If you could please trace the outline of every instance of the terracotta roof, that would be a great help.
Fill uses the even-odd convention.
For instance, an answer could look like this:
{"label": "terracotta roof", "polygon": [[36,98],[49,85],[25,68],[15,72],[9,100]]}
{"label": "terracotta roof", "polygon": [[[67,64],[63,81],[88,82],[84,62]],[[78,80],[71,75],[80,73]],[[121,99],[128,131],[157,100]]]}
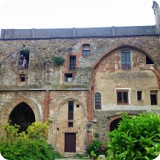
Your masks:
{"label": "terracotta roof", "polygon": [[112,37],[139,36],[150,36],[157,35],[156,31],[155,26],[126,26],[124,27],[110,27],[90,28],[75,28],[47,29],[2,29],[1,32],[1,40],[20,39],[41,39],[68,38],[83,38],[87,37],[91,38],[102,37]]}

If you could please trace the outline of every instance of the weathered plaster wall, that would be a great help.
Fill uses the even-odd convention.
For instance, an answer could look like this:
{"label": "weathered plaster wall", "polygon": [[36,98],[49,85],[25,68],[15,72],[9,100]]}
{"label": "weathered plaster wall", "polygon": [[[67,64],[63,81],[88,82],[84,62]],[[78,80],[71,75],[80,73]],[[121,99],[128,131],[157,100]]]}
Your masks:
{"label": "weathered plaster wall", "polygon": [[[77,152],[84,152],[84,145],[93,137],[95,132],[99,133],[101,139],[105,139],[106,132],[109,132],[109,124],[115,115],[119,115],[125,111],[129,113],[138,113],[151,109],[156,112],[159,112],[159,101],[157,106],[150,106],[149,93],[150,90],[158,90],[158,100],[159,98],[159,82],[160,58],[159,53],[160,45],[159,36],[148,36],[139,37],[103,38],[88,38],[37,40],[24,40],[0,41],[0,114],[1,122],[7,122],[9,115],[16,105],[24,101],[31,107],[36,115],[36,120],[44,121],[49,117],[52,121],[49,130],[48,141],[59,149],[64,154],[64,133],[69,132],[76,133],[77,143],[76,148]],[[132,55],[132,69],[129,71],[122,71],[121,68],[120,52],[121,48],[130,48]],[[129,105],[117,105],[116,96],[116,88],[128,88],[130,91],[130,101]],[[18,61],[20,53],[18,53],[26,47],[30,53],[29,60],[29,68],[25,70],[18,69]],[[74,128],[67,128],[67,105],[69,100],[75,100],[74,124]],[[50,63],[44,66],[44,62],[46,58],[51,58],[57,55],[63,56],[65,59],[63,66],[57,67]],[[102,95],[102,111],[94,111],[94,93],[99,91]],[[82,56],[82,44],[90,44],[91,55],[87,57]],[[76,70],[74,71],[69,70],[69,56],[72,55],[76,56]],[[65,82],[64,73],[72,73],[74,78],[73,82]],[[139,102],[136,99],[136,90],[142,90],[143,94],[143,101]],[[145,59],[146,54],[154,61],[154,65],[145,65]],[[26,76],[26,81],[21,82],[19,76],[23,72]],[[97,119],[97,123],[92,122],[93,118]],[[75,107],[77,103],[80,107]]]}
{"label": "weathered plaster wall", "polygon": [[[0,82],[1,86],[7,86],[14,87],[14,86],[18,87],[25,86],[37,88],[42,87],[46,84],[51,84],[52,87],[56,87],[60,84],[63,84],[64,80],[64,73],[70,73],[69,66],[69,59],[68,61],[70,55],[76,55],[76,60],[77,70],[73,73],[75,78],[73,83],[78,84],[85,85],[89,83],[91,76],[91,67],[95,65],[100,59],[103,55],[112,51],[121,46],[129,45],[136,48],[140,49],[145,52],[153,58],[157,64],[159,59],[158,48],[157,46],[159,45],[158,37],[133,37],[127,38],[105,38],[83,39],[85,38],[79,39],[64,39],[42,40],[30,40],[0,41],[0,53],[1,73]],[[19,51],[25,48],[29,49],[30,54],[29,59],[30,59],[29,64],[29,68],[26,72],[18,69],[18,61],[20,53]],[[52,58],[57,55],[63,56],[67,62],[63,66],[59,67],[55,67],[51,64],[44,66],[44,62],[48,57]],[[82,44],[90,44],[91,48],[91,52],[90,56],[86,57],[82,57]],[[20,83],[19,76],[20,73],[25,73],[27,78],[26,82]],[[115,64],[117,68],[119,64]],[[132,65],[136,65],[136,61],[135,63]],[[109,62],[108,64],[113,63]]]}

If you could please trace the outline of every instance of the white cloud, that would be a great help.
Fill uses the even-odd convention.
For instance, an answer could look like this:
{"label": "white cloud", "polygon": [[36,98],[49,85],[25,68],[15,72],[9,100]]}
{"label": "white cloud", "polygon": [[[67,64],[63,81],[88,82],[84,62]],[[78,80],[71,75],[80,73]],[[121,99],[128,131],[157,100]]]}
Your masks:
{"label": "white cloud", "polygon": [[154,15],[152,9],[152,0],[148,1],[144,0],[122,0],[116,1],[118,0],[13,0],[15,1],[7,0],[0,0],[0,28],[55,28],[59,27],[63,28],[70,27],[92,27],[115,26],[138,25],[154,25]]}

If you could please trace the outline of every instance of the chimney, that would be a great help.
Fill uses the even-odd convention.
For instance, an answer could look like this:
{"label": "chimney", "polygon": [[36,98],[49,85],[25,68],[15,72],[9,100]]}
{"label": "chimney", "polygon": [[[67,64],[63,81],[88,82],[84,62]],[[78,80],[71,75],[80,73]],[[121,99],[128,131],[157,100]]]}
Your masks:
{"label": "chimney", "polygon": [[156,25],[157,33],[160,33],[160,8],[157,2],[153,1],[153,5],[152,8],[154,11],[155,19]]}

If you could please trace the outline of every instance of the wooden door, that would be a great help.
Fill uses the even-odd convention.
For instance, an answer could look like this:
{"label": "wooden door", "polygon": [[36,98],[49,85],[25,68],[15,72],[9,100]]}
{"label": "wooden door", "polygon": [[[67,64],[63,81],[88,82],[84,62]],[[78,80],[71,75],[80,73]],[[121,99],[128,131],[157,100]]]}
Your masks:
{"label": "wooden door", "polygon": [[76,133],[65,133],[65,152],[76,152]]}

